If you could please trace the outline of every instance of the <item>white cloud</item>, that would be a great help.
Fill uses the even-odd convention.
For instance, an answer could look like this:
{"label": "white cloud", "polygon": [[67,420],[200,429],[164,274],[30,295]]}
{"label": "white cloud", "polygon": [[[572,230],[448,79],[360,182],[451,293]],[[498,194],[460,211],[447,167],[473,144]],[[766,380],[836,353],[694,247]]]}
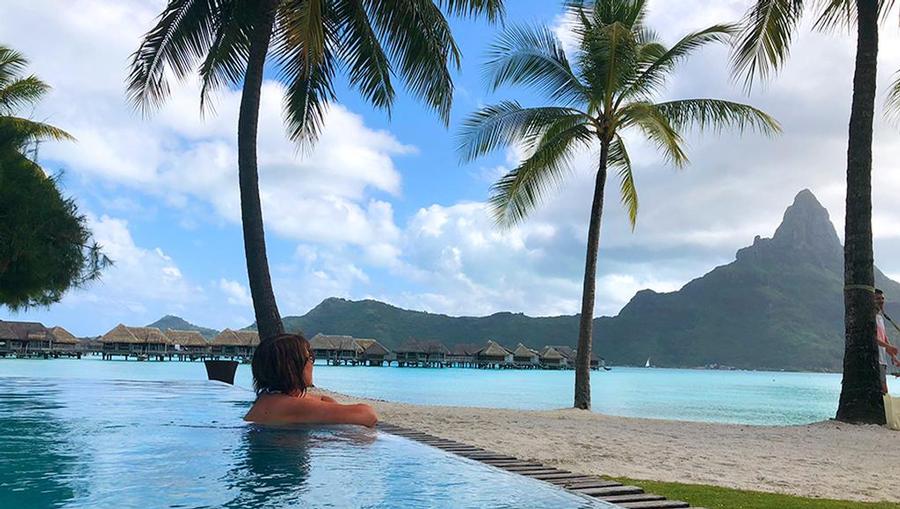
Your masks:
{"label": "white cloud", "polygon": [[226,297],[228,303],[235,306],[246,307],[252,307],[252,299],[248,288],[236,281],[230,280],[226,278],[221,278],[218,282],[218,287]]}
{"label": "white cloud", "polygon": [[98,218],[88,214],[89,225],[95,239],[102,247],[103,252],[115,262],[113,266],[104,271],[100,280],[89,284],[85,289],[72,291],[63,300],[62,306],[77,307],[91,302],[92,308],[106,315],[97,319],[128,319],[132,314],[145,315],[141,317],[154,321],[159,316],[147,316],[148,309],[161,307],[170,312],[183,312],[191,306],[206,301],[206,295],[202,288],[189,282],[184,276],[174,260],[158,247],[148,249],[137,245],[133,238],[127,221],[104,215]]}

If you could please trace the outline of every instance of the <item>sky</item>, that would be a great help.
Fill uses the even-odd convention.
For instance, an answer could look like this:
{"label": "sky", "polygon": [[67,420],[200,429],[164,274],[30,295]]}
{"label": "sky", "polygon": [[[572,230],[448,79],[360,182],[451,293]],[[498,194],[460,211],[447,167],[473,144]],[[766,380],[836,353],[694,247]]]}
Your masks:
{"label": "sky", "polygon": [[[522,154],[513,148],[463,165],[456,149],[462,119],[480,107],[511,98],[533,106],[546,102],[534,90],[505,88],[492,93],[485,84],[483,70],[487,49],[504,27],[466,18],[450,21],[463,54],[461,68],[454,72],[455,94],[450,126],[401,88],[391,115],[371,107],[340,79],[321,139],[313,150],[305,152],[287,140],[281,113],[282,88],[271,71],[263,85],[259,137],[260,183],[273,283],[282,315],[302,315],[326,298],[376,299],[405,308],[454,315],[482,315],[506,310],[541,317],[579,312],[584,254],[597,152],[578,153],[566,181],[520,226],[502,230],[493,223],[485,204],[492,181],[515,166]],[[98,282],[68,293],[59,304],[15,314],[3,311],[0,318],[62,325],[79,336],[100,335],[118,323],[141,326],[171,313],[208,328],[243,327],[253,322],[241,236],[236,160],[237,90],[222,90],[214,98],[215,114],[201,116],[196,79],[176,84],[164,108],[146,118],[126,101],[125,84],[130,56],[165,4],[160,0],[6,0],[0,4],[0,42],[24,53],[31,61],[30,69],[54,89],[30,116],[65,128],[78,142],[43,144],[39,163],[61,177],[64,192],[76,200],[97,240],[115,263]],[[707,47],[679,67],[660,99],[711,97],[747,102],[772,114],[785,130],[774,138],[751,133],[692,133],[687,136],[690,166],[676,171],[642,138],[627,134],[641,206],[636,229],[629,226],[613,176],[607,186],[598,271],[596,314],[615,315],[638,290],[673,291],[717,266],[732,261],[736,250],[751,243],[755,235],[771,236],[797,192],[808,187],[827,208],[842,237],[846,142],[854,54],[852,36],[805,31],[796,39],[789,62],[777,78],[747,93],[729,77],[728,47]],[[876,263],[889,275],[900,276],[900,127],[883,119],[881,111],[886,85],[900,65],[900,31],[892,21],[882,29],[874,163],[874,224]],[[739,19],[750,0],[650,0],[648,22],[668,45],[692,30]],[[505,24],[545,24],[570,41],[560,0],[508,0]]]}

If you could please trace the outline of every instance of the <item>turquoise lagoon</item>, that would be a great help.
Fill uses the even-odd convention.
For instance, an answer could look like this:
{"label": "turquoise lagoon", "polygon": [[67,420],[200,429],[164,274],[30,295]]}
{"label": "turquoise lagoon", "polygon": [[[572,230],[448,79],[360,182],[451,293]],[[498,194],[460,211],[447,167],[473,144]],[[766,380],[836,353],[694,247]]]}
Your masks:
{"label": "turquoise lagoon", "polygon": [[[840,374],[626,368],[619,367],[607,372],[592,372],[593,411],[614,415],[651,418],[763,425],[795,425],[825,420],[834,417],[840,390]],[[327,389],[358,396],[418,404],[531,409],[554,409],[571,406],[574,375],[573,371],[486,370],[453,368],[341,367],[316,365],[315,384]],[[206,377],[202,363],[109,361],[88,358],[80,360],[0,360],[0,376],[161,381],[201,381]],[[246,389],[252,384],[249,365],[240,365],[235,384]],[[899,380],[891,379],[892,392],[900,392]]]}

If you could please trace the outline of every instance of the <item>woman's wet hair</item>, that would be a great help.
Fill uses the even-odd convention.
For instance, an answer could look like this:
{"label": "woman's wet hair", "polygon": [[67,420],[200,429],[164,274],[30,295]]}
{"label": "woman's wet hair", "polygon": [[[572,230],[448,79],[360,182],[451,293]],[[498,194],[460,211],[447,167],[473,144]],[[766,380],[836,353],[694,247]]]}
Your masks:
{"label": "woman's wet hair", "polygon": [[289,395],[298,394],[303,395],[308,388],[303,379],[304,366],[309,362],[314,362],[308,340],[300,333],[294,334],[282,334],[263,340],[256,349],[251,363],[254,389],[257,395],[265,393],[280,393]]}

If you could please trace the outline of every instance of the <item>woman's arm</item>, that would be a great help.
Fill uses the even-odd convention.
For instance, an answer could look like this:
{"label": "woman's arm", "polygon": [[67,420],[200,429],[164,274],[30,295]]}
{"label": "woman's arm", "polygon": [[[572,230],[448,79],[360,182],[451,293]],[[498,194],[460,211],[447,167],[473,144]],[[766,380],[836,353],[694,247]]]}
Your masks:
{"label": "woman's arm", "polygon": [[321,399],[305,398],[296,398],[289,412],[289,417],[292,422],[312,424],[350,424],[374,427],[378,420],[377,416],[371,406],[364,404],[342,404],[331,402],[327,402]]}

